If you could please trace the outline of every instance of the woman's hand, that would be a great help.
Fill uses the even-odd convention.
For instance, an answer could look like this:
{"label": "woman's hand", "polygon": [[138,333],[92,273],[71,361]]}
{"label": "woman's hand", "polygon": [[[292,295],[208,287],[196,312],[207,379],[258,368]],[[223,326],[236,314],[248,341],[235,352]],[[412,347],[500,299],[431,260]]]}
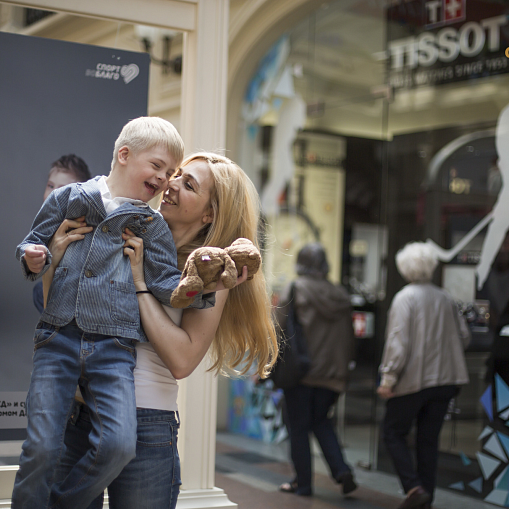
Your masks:
{"label": "woman's hand", "polygon": [[[247,266],[244,266],[242,271],[242,275],[237,277],[237,281],[234,287],[239,285],[243,283],[247,280],[248,274],[248,270]],[[217,284],[215,291],[219,291],[224,290],[226,289],[220,279]]]}
{"label": "woman's hand", "polygon": [[388,399],[393,398],[395,394],[393,392],[391,387],[383,386],[379,386],[377,389],[377,394],[383,399]]}
{"label": "woman's hand", "polygon": [[48,248],[52,255],[52,260],[51,265],[45,274],[42,276],[44,307],[46,307],[50,288],[56,269],[64,255],[67,248],[70,243],[83,239],[86,234],[92,232],[94,227],[87,227],[84,215],[75,219],[65,219],[61,224],[53,236],[48,246]]}
{"label": "woman's hand", "polygon": [[143,241],[141,238],[137,237],[126,227],[125,233],[122,234],[122,238],[125,240],[124,249],[124,255],[128,256],[130,260],[134,283],[137,290],[145,290],[147,289],[144,277],[143,264],[144,260],[143,249]]}
{"label": "woman's hand", "polygon": [[48,248],[52,255],[52,266],[57,267],[62,259],[69,244],[78,240],[84,239],[85,234],[90,233],[94,228],[86,225],[85,216],[81,216],[73,220],[71,219],[65,219],[61,224],[53,236],[48,246]]}

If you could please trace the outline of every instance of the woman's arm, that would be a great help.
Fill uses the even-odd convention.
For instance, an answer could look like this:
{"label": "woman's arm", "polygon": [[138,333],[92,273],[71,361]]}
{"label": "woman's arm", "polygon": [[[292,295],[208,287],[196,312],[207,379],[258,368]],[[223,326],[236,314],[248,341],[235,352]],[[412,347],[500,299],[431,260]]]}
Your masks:
{"label": "woman's arm", "polygon": [[216,302],[213,308],[200,310],[194,309],[186,309],[183,313],[181,327],[176,326],[162,306],[152,294],[138,294],[140,313],[143,328],[150,342],[161,359],[176,379],[183,379],[190,375],[201,362],[213,341],[228,294],[228,290],[216,292]]}
{"label": "woman's arm", "polygon": [[61,224],[53,236],[48,246],[48,248],[52,255],[52,259],[50,267],[42,277],[44,306],[46,307],[50,287],[54,276],[55,270],[58,266],[69,244],[78,240],[82,240],[85,234],[91,232],[94,228],[86,226],[85,219],[85,215],[75,219],[76,220],[65,219]]}
{"label": "woman's arm", "polygon": [[380,396],[386,399],[394,395],[392,389],[396,384],[401,373],[405,367],[407,361],[410,345],[411,306],[408,298],[399,293],[394,298],[389,311],[386,334],[386,339],[383,352],[382,359],[379,369],[381,376],[380,387],[376,390]]}
{"label": "woman's arm", "polygon": [[[149,293],[137,293],[138,301],[143,328],[154,349],[176,379],[181,379],[190,375],[203,359],[213,341],[228,295],[228,289],[216,292],[216,302],[213,308],[200,310],[189,308],[184,310],[181,326],[177,326],[168,315],[165,309],[155,297]],[[143,263],[143,240],[127,233],[123,237],[126,242],[124,252],[130,259],[136,291],[146,291],[147,287],[144,280]],[[238,278],[237,285],[247,280],[247,267],[244,267],[242,276]]]}

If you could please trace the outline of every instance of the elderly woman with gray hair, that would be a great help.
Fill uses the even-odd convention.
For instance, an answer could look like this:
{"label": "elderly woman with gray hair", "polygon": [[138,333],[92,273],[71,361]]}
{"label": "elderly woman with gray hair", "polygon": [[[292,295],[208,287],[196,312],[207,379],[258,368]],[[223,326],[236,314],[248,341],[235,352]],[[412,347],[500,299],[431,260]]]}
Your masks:
{"label": "elderly woman with gray hair", "polygon": [[[407,245],[396,254],[396,264],[399,272],[409,283],[395,295],[389,311],[384,351],[380,368],[381,382],[377,392],[382,398],[387,399],[383,431],[384,441],[407,497],[397,509],[425,508],[430,506],[436,484],[439,435],[450,400],[459,392],[459,386],[469,382],[464,355],[464,351],[470,340],[470,333],[464,318],[460,316],[455,301],[447,292],[431,283],[431,279],[438,262],[433,248],[427,244],[415,242]],[[407,443],[407,437],[414,422],[416,423],[416,468]]]}
{"label": "elderly woman with gray hair", "polygon": [[312,462],[309,438],[311,432],[315,435],[329,467],[332,477],[341,485],[343,494],[348,494],[357,488],[350,468],[345,460],[330,417],[330,410],[337,400],[340,393],[346,389],[349,363],[353,358],[354,339],[349,295],[343,287],[334,285],[327,278],[329,269],[324,248],[317,242],[303,247],[298,254],[296,270],[299,277],[282,292],[277,320],[282,327],[285,323],[284,309],[290,300],[292,286],[294,286],[294,308],[305,335],[311,366],[308,372],[296,387],[284,390],[290,439],[291,458],[296,474],[295,479],[280,486],[280,490],[303,496],[312,496]]}

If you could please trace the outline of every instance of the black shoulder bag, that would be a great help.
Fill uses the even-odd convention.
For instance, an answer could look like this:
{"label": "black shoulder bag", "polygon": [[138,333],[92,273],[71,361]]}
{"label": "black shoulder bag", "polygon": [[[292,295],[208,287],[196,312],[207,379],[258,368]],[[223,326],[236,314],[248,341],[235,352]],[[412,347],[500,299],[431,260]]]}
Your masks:
{"label": "black shoulder bag", "polygon": [[311,365],[311,360],[308,353],[306,340],[302,326],[298,321],[294,303],[295,297],[295,284],[292,282],[290,293],[290,299],[287,307],[288,311],[286,325],[282,330],[278,338],[279,346],[279,357],[271,373],[270,377],[276,387],[285,390],[297,386],[309,370]]}

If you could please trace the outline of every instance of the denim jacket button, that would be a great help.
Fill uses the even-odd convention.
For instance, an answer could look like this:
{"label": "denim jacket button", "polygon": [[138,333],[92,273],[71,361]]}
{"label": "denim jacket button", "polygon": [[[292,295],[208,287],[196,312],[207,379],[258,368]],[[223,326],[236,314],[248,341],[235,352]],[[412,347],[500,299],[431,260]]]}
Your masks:
{"label": "denim jacket button", "polygon": [[93,275],[92,271],[90,270],[86,270],[85,272],[85,276],[88,278],[92,277]]}
{"label": "denim jacket button", "polygon": [[109,230],[108,226],[106,225],[105,225],[101,228],[102,232],[107,233]]}

